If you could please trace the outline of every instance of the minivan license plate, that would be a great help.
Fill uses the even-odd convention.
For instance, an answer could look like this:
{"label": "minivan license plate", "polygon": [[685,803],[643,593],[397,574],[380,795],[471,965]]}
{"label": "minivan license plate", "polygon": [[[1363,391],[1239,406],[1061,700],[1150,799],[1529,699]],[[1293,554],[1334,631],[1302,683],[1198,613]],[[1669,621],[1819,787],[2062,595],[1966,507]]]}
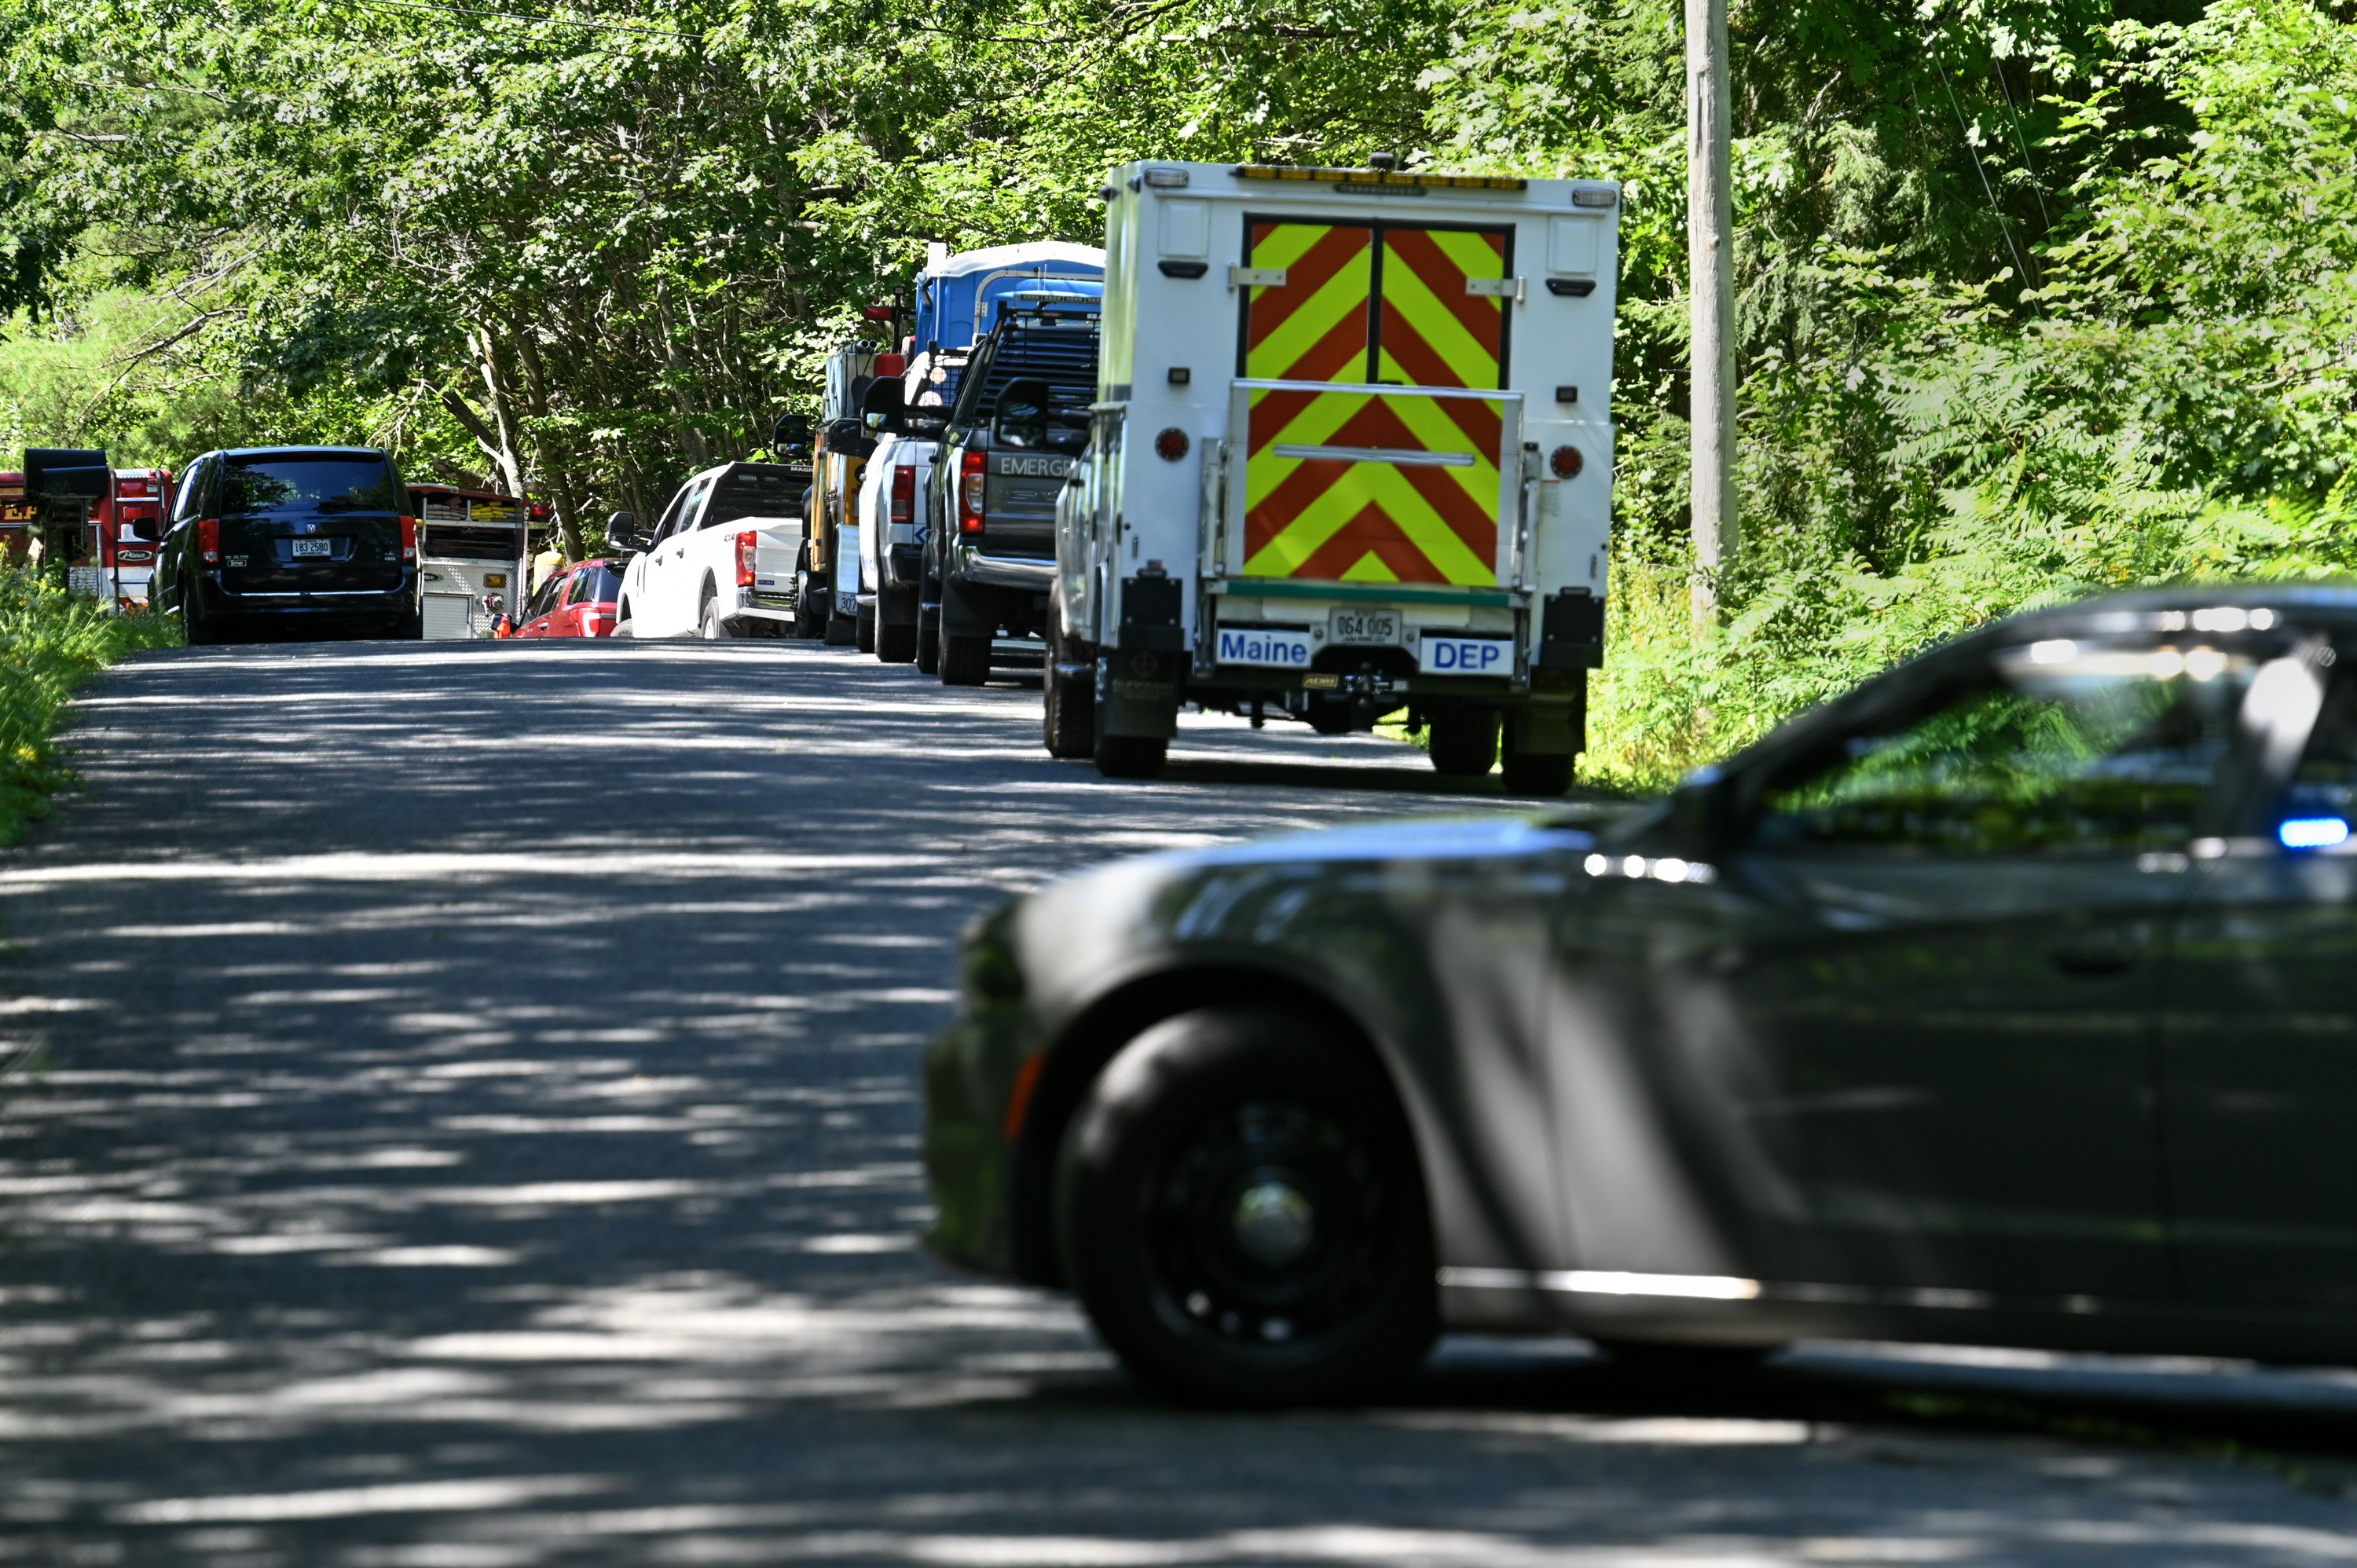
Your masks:
{"label": "minivan license plate", "polygon": [[1359,645],[1396,645],[1400,638],[1399,612],[1389,610],[1372,611],[1367,610],[1338,609],[1331,612],[1328,641],[1332,644]]}
{"label": "minivan license plate", "polygon": [[292,541],[292,553],[296,558],[315,557],[329,557],[332,553],[332,541],[322,538],[299,538]]}

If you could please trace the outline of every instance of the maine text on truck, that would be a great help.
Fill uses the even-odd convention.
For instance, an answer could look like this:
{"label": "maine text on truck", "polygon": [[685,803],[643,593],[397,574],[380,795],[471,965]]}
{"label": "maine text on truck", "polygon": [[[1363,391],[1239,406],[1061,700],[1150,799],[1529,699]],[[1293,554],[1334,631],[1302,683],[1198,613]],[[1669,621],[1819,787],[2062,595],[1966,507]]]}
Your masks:
{"label": "maine text on truck", "polygon": [[1560,794],[1583,741],[1587,672],[1601,661],[1612,465],[1610,378],[1619,187],[1609,182],[1248,166],[1143,162],[1109,177],[1103,346],[1090,450],[1060,504],[1045,736],[1051,753],[1092,757],[1110,774],[1158,771],[1181,704],[1305,720],[1324,732],[1364,729],[1399,711],[1428,729],[1435,765],[1447,774],[1486,774],[1501,753],[1510,790]]}

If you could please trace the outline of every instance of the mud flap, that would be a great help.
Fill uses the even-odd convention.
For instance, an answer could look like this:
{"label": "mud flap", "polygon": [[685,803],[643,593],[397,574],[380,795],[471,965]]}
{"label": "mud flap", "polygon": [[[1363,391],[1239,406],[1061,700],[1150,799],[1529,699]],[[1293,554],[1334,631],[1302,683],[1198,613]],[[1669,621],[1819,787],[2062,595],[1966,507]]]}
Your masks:
{"label": "mud flap", "polygon": [[995,594],[988,589],[965,586],[946,578],[942,582],[941,618],[948,636],[994,638],[999,628],[999,609]]}
{"label": "mud flap", "polygon": [[1098,735],[1167,739],[1176,736],[1181,656],[1138,651],[1116,653],[1099,658],[1096,673],[1095,723]]}

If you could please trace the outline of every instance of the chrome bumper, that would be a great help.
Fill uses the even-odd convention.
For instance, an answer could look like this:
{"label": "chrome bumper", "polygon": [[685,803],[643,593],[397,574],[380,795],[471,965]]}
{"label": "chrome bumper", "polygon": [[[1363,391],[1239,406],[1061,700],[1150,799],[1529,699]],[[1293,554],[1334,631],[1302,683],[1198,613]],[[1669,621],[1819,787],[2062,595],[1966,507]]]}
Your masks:
{"label": "chrome bumper", "polygon": [[989,556],[974,546],[961,545],[958,551],[959,575],[964,581],[978,585],[1019,589],[1045,594],[1051,589],[1057,570],[1053,560]]}

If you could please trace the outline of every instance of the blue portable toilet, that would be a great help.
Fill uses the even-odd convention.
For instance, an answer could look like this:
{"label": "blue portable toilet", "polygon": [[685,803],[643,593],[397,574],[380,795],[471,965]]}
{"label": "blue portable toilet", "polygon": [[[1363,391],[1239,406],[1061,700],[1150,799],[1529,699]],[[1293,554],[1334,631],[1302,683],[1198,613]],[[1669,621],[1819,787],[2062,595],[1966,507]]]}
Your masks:
{"label": "blue portable toilet", "polygon": [[999,310],[1011,299],[1061,295],[1102,298],[1104,254],[1100,248],[1058,242],[1042,242],[972,251],[931,259],[917,276],[912,349],[916,354],[967,349],[993,327]]}

